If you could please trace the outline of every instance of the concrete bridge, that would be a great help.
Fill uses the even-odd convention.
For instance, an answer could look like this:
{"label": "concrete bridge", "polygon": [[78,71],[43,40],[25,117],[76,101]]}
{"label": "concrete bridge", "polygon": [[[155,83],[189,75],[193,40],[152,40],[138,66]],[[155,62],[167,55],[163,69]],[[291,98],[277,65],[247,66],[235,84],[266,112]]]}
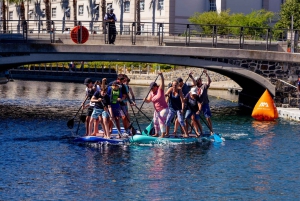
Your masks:
{"label": "concrete bridge", "polygon": [[[4,70],[26,64],[67,61],[114,61],[156,63],[162,63],[205,68],[229,77],[240,85],[243,89],[238,100],[240,104],[246,106],[253,107],[266,88],[275,96],[275,86],[269,80],[271,70],[276,77],[278,73],[285,77],[289,74],[283,68],[284,64],[292,64],[299,63],[300,59],[300,54],[293,54],[282,52],[276,52],[252,50],[197,47],[173,46],[148,46],[126,45],[101,45],[67,44],[57,43],[53,44],[27,43],[9,43],[0,45],[0,68]],[[257,70],[252,68],[251,64],[259,64],[260,67],[268,65],[274,66],[274,69]],[[263,71],[268,71],[268,75]],[[281,64],[280,68],[277,66]]]}

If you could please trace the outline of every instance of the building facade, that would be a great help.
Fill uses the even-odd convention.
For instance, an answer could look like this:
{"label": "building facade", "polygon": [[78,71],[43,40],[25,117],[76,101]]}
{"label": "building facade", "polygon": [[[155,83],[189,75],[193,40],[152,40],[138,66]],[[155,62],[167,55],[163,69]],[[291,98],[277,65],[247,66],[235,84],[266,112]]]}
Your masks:
{"label": "building facade", "polygon": [[[255,10],[265,9],[274,12],[279,13],[281,4],[286,0],[189,0],[185,1],[181,0],[140,0],[140,9],[141,31],[144,34],[152,33],[158,31],[158,23],[164,23],[164,31],[174,35],[183,31],[189,22],[188,18],[196,12],[216,11],[218,12],[229,9],[231,13],[242,13],[247,14]],[[81,21],[83,25],[87,27],[92,33],[101,33],[102,29],[103,13],[101,12],[102,0],[77,0],[77,21]],[[136,5],[135,0],[106,0],[106,8],[113,7],[118,20],[117,29],[122,34],[129,34],[132,29],[132,22],[136,21]],[[51,20],[55,22],[55,30],[61,32],[67,32],[74,27],[73,0],[50,0]],[[29,21],[29,32],[46,32],[45,19],[45,6],[42,0],[29,0],[24,2],[25,6],[25,19]],[[8,7],[6,14],[6,18],[10,20],[8,24],[8,29],[12,32],[18,32],[17,27],[20,27],[20,7],[12,2]],[[0,19],[2,19],[2,7],[0,14]],[[1,1],[0,7],[3,5]],[[177,25],[181,23],[183,25]]]}

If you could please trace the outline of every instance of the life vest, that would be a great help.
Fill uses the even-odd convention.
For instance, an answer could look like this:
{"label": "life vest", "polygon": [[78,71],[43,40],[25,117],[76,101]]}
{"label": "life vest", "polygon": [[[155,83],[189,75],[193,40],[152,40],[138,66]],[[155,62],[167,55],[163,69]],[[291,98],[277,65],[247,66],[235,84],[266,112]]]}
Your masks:
{"label": "life vest", "polygon": [[112,89],[111,92],[111,102],[112,104],[116,104],[118,102],[117,99],[119,98],[120,94],[120,90],[116,91]]}

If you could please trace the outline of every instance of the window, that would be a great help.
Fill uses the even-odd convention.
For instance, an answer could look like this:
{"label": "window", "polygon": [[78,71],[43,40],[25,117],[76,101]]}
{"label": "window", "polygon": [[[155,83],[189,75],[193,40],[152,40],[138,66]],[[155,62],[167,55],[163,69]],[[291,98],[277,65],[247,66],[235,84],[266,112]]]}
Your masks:
{"label": "window", "polygon": [[27,13],[29,14],[29,19],[32,19],[33,17],[33,10],[31,10]]}
{"label": "window", "polygon": [[84,12],[84,10],[83,5],[79,5],[78,10],[78,15],[82,16]]}
{"label": "window", "polygon": [[164,10],[164,0],[158,0],[158,10]]}
{"label": "window", "polygon": [[216,11],[216,0],[210,0],[210,6],[209,11]]}
{"label": "window", "polygon": [[9,14],[9,20],[13,20],[13,11],[10,11]]}
{"label": "window", "polygon": [[124,12],[130,12],[130,1],[125,1],[124,4]]}
{"label": "window", "polygon": [[52,0],[52,2],[56,2],[56,0]]}
{"label": "window", "polygon": [[145,0],[140,0],[140,11],[144,11],[145,9]]}
{"label": "window", "polygon": [[56,18],[56,8],[52,8],[52,18]]}

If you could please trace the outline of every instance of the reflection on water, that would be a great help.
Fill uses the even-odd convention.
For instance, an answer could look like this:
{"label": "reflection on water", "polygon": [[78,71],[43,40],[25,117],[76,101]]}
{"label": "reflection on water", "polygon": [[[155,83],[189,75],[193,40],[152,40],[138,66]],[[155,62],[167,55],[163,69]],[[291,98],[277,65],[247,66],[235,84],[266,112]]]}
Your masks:
{"label": "reflection on water", "polygon": [[[128,145],[122,146],[100,145],[95,146],[73,143],[75,127],[71,132],[66,125],[67,120],[75,114],[84,97],[85,86],[81,84],[22,81],[16,81],[0,86],[0,168],[3,173],[0,178],[0,200],[143,200],[298,200],[298,186],[300,186],[300,151],[299,146],[300,140],[299,123],[280,119],[273,122],[263,122],[255,121],[250,115],[240,110],[235,102],[228,101],[215,97],[210,97],[210,104],[212,108],[214,130],[222,135],[227,140],[220,146],[202,147],[198,145],[172,145],[147,147]],[[148,92],[149,88],[133,86],[137,98],[143,98]],[[150,118],[153,114],[153,104],[144,104],[143,110]],[[142,114],[137,115],[143,129],[149,122]],[[84,133],[84,127],[81,123],[79,133]],[[139,99],[138,106],[143,102]],[[205,131],[209,130],[203,124]]]}

